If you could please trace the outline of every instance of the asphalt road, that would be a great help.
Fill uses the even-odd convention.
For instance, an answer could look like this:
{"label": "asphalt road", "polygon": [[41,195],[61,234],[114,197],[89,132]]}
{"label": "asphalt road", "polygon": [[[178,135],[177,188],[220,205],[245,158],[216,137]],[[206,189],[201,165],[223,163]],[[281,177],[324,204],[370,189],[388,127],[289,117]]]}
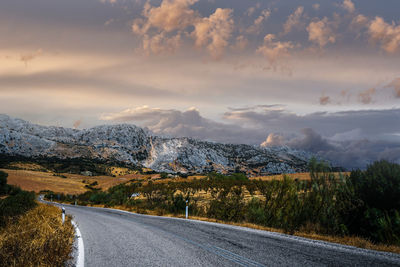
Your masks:
{"label": "asphalt road", "polygon": [[84,244],[85,266],[230,266],[400,266],[400,254],[384,253],[324,242],[263,231],[227,225],[189,220],[142,215],[107,209],[65,205],[66,213],[72,215],[81,232]]}

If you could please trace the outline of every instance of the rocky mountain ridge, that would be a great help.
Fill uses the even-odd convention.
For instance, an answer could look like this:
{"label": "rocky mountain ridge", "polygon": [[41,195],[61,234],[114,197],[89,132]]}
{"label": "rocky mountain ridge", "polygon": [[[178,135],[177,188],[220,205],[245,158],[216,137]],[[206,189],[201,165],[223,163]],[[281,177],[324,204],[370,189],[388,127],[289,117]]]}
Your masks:
{"label": "rocky mountain ridge", "polygon": [[239,171],[252,175],[301,172],[307,171],[307,163],[312,155],[306,152],[283,147],[265,148],[247,145],[233,144],[223,144],[197,140],[190,138],[167,138],[155,136],[141,128],[131,124],[109,125],[99,126],[88,129],[81,130],[51,126],[47,127],[33,124],[23,120],[12,118],[6,115],[0,115],[0,154],[19,155],[27,157],[55,157],[60,159],[81,157],[91,159],[110,160],[132,164],[149,168],[159,172],[180,173],[201,173],[215,171],[223,173]]}

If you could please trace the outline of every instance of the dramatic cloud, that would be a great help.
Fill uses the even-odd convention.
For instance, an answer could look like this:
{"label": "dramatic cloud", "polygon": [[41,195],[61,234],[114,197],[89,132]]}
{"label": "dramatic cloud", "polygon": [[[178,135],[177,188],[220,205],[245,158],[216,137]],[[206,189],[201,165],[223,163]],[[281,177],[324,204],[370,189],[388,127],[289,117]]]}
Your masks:
{"label": "dramatic cloud", "polygon": [[324,17],[324,18],[320,20],[318,19],[312,22],[308,25],[307,30],[309,34],[309,40],[312,42],[317,44],[322,48],[328,44],[329,43],[335,43],[336,41],[336,37],[331,26],[332,23],[329,21],[327,17]]}
{"label": "dramatic cloud", "polygon": [[[148,1],[144,7],[142,14],[143,18],[139,18],[135,19],[132,25],[132,29],[133,33],[143,36],[143,50],[157,54],[164,52],[173,52],[181,45],[181,34],[191,36],[195,42],[195,46],[199,48],[206,47],[210,55],[215,59],[220,59],[229,43],[229,39],[231,38],[234,26],[234,21],[232,17],[232,9],[217,8],[214,13],[207,17],[201,17],[198,11],[190,7],[199,0],[163,0],[160,6],[151,6]],[[156,30],[156,34],[151,30]]]}
{"label": "dramatic cloud", "polygon": [[299,6],[288,18],[283,27],[284,29],[283,33],[284,35],[287,34],[292,31],[292,29],[296,27],[299,28],[303,28],[305,23],[301,22],[302,15],[303,17],[304,8],[303,6]]}
{"label": "dramatic cloud", "polygon": [[268,18],[271,14],[271,11],[266,9],[264,10],[262,10],[261,15],[257,17],[254,21],[253,25],[246,29],[246,32],[250,34],[260,34],[263,24]]}
{"label": "dramatic cloud", "polygon": [[365,138],[376,139],[385,139],[390,135],[396,136],[400,131],[400,125],[398,122],[400,114],[400,109],[376,110],[345,111],[337,112],[318,112],[305,115],[298,115],[283,109],[257,108],[259,109],[235,110],[225,112],[224,117],[225,119],[241,125],[246,128],[267,129],[269,133],[274,133],[278,132],[285,135],[290,135],[298,132],[304,128],[311,128],[324,136],[331,137],[340,133],[345,133],[359,128],[362,134],[357,139]]}
{"label": "dramatic cloud", "polygon": [[278,134],[272,133],[268,135],[267,139],[263,142],[262,142],[260,146],[265,147],[272,147],[283,146],[285,140],[283,136]]}
{"label": "dramatic cloud", "polygon": [[320,156],[331,161],[334,165],[344,167],[350,170],[356,168],[364,168],[369,164],[377,160],[385,159],[393,162],[400,163],[400,142],[393,142],[378,140],[359,139],[343,141],[335,141],[323,137],[312,129],[308,128],[302,131],[304,137],[293,139],[286,143],[287,146],[298,149],[311,151]]}
{"label": "dramatic cloud", "polygon": [[151,28],[155,28],[162,31],[170,32],[176,30],[182,30],[191,25],[198,19],[199,15],[196,11],[190,8],[190,7],[199,0],[163,0],[159,7],[153,7],[147,2],[144,7],[142,14],[145,20],[141,19],[136,19],[132,26],[132,31],[137,34],[144,34],[148,32]]}
{"label": "dramatic cloud", "polygon": [[279,61],[286,60],[290,55],[289,50],[295,47],[294,46],[291,42],[287,42],[273,41],[276,39],[275,35],[271,34],[267,34],[264,38],[264,43],[263,45],[258,47],[257,49],[257,53],[262,54],[267,60],[270,66],[275,70],[277,69],[281,62]]}
{"label": "dramatic cloud", "polygon": [[261,140],[264,136],[265,132],[258,132],[251,129],[245,129],[237,125],[219,123],[202,117],[197,109],[191,108],[183,112],[171,109],[169,110],[166,109],[152,108],[144,106],[139,108],[130,109],[117,113],[104,115],[100,118],[103,120],[121,122],[130,122],[137,123],[148,128],[154,133],[159,135],[177,137],[189,137],[225,143],[243,143],[244,138],[248,138],[251,140]]}
{"label": "dramatic cloud", "polygon": [[386,23],[382,17],[377,16],[371,23],[368,30],[369,35],[372,42],[376,42],[380,44],[382,49],[388,53],[394,53],[398,51],[400,46],[400,25],[396,25],[394,22],[391,24]]}
{"label": "dramatic cloud", "polygon": [[355,11],[355,7],[353,2],[350,0],[344,0],[341,6],[343,8],[349,12],[352,13]]}
{"label": "dramatic cloud", "polygon": [[[400,132],[400,126],[397,122],[400,115],[400,110],[360,111],[329,113],[323,112],[299,116],[274,105],[261,105],[259,106],[233,109],[225,114],[225,119],[235,123],[221,123],[202,117],[197,109],[192,108],[182,112],[177,110],[152,108],[145,106],[102,116],[103,120],[118,122],[133,122],[147,127],[157,135],[200,138],[198,139],[229,143],[236,143],[259,144],[264,147],[285,146],[312,152],[332,162],[336,165],[349,168],[364,167],[375,160],[384,159],[400,162],[400,137],[396,135]],[[394,136],[390,141],[383,138],[388,135]]]}
{"label": "dramatic cloud", "polygon": [[233,29],[234,23],[232,16],[233,9],[225,9],[217,8],[215,12],[208,17],[203,18],[194,25],[195,29],[192,33],[192,36],[195,40],[195,46],[200,47],[206,46],[209,52],[213,58],[218,59],[222,56],[225,49],[228,45],[228,42],[231,37]]}

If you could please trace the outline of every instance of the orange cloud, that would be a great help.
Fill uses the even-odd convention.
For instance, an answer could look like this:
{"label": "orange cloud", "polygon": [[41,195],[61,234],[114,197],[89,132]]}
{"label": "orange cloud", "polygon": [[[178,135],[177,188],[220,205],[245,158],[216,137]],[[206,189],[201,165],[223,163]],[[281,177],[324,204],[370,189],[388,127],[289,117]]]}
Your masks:
{"label": "orange cloud", "polygon": [[284,29],[283,33],[284,35],[289,33],[290,32],[291,32],[294,27],[298,27],[302,26],[301,19],[302,15],[303,17],[304,8],[303,6],[299,6],[288,18],[283,27]]}
{"label": "orange cloud", "polygon": [[317,44],[322,48],[323,47],[329,43],[334,43],[336,42],[336,38],[331,26],[331,21],[330,23],[328,19],[329,18],[325,17],[323,19],[314,21],[309,24],[307,28],[307,30],[309,34],[309,40]]}
{"label": "orange cloud", "polygon": [[370,23],[368,31],[369,35],[372,42],[376,42],[380,43],[382,49],[388,53],[394,53],[398,51],[400,47],[400,25],[396,25],[394,22],[391,24],[386,23],[382,17],[377,17]]}
{"label": "orange cloud", "polygon": [[295,47],[293,45],[291,42],[286,42],[274,41],[275,37],[275,35],[273,34],[269,34],[264,37],[264,43],[263,45],[258,47],[256,52],[262,54],[268,61],[271,66],[275,69],[276,69],[279,60],[286,58],[290,56],[289,50]]}
{"label": "orange cloud", "polygon": [[344,0],[341,6],[343,8],[349,12],[352,13],[355,11],[355,7],[354,3],[350,0]]}
{"label": "orange cloud", "polygon": [[233,9],[227,9],[217,8],[215,12],[208,17],[203,18],[194,25],[195,28],[191,35],[195,42],[196,47],[200,48],[206,46],[211,56],[215,59],[221,58],[232,34],[234,25],[234,21],[232,17]]}
{"label": "orange cloud", "polygon": [[271,11],[267,9],[266,9],[262,11],[260,16],[255,19],[253,25],[246,29],[246,32],[250,34],[258,34],[261,32],[264,21],[265,21],[270,17],[271,13]]}

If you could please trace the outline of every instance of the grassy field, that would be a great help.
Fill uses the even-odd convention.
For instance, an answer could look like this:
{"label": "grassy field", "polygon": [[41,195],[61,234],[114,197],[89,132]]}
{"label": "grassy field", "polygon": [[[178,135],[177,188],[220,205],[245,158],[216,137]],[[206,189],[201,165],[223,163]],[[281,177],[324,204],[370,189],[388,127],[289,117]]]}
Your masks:
{"label": "grassy field", "polygon": [[[66,173],[56,174],[50,172],[46,172],[27,170],[18,170],[0,169],[8,174],[8,184],[20,186],[24,190],[38,192],[42,190],[50,190],[56,192],[62,192],[66,194],[79,194],[89,190],[84,186],[95,182],[96,180],[98,184],[95,188],[101,188],[104,190],[115,185],[125,182],[133,178],[133,175],[126,175],[129,177],[122,176],[118,177],[104,176],[86,176],[75,174],[70,174]],[[62,178],[61,176],[65,176],[67,178]]]}

